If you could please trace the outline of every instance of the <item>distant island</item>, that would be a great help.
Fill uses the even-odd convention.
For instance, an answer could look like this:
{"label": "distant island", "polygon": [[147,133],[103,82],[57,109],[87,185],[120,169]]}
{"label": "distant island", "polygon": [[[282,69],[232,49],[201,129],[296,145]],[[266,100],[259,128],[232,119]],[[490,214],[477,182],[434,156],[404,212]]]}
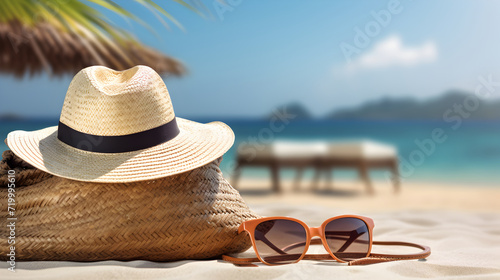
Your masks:
{"label": "distant island", "polygon": [[24,119],[23,117],[17,114],[13,113],[3,113],[5,114],[0,114],[0,121],[15,121]]}
{"label": "distant island", "polygon": [[[335,110],[321,119],[342,120],[443,120],[446,111],[449,117],[459,114],[456,110],[460,110],[460,106],[467,116],[466,119],[475,120],[500,120],[500,100],[486,100],[476,99],[473,93],[461,91],[453,90],[445,93],[437,97],[421,101],[411,98],[395,98],[387,97],[376,100],[369,101],[359,106]],[[312,117],[306,107],[299,103],[292,103],[291,105],[278,107],[281,108],[287,107],[287,112],[298,115],[297,119],[307,119]],[[479,102],[475,105],[471,100],[473,98]],[[477,105],[473,110],[468,111],[467,108],[471,108]],[[468,99],[471,104],[463,104]]]}
{"label": "distant island", "polygon": [[313,117],[311,113],[305,107],[305,106],[298,102],[294,102],[289,104],[280,106],[276,108],[273,112],[265,118],[270,119],[274,117],[279,117],[278,115],[284,113],[288,115],[292,115],[294,116],[293,120],[301,120],[312,119]]}

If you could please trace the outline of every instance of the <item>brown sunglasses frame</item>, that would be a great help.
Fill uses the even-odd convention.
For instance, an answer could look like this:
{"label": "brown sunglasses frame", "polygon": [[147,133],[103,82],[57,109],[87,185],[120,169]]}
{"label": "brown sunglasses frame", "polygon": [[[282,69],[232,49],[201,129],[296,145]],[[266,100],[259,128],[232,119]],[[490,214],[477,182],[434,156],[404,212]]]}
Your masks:
{"label": "brown sunglasses frame", "polygon": [[369,248],[366,257],[370,256],[373,243],[373,235],[374,221],[370,218],[357,215],[341,215],[330,218],[325,221],[318,227],[310,227],[302,221],[294,218],[281,216],[266,217],[243,222],[238,229],[239,234],[245,231],[249,234],[253,247],[258,259],[263,263],[267,265],[282,265],[284,264],[270,263],[266,262],[259,254],[255,241],[255,229],[260,223],[271,220],[288,220],[296,222],[303,226],[306,232],[306,242],[304,251],[299,259],[285,264],[297,263],[302,260],[306,254],[311,244],[312,237],[319,237],[323,246],[332,258],[337,261],[343,263],[347,262],[336,257],[331,251],[327,243],[325,232],[326,225],[332,221],[344,218],[354,218],[363,221],[367,226],[369,234]]}

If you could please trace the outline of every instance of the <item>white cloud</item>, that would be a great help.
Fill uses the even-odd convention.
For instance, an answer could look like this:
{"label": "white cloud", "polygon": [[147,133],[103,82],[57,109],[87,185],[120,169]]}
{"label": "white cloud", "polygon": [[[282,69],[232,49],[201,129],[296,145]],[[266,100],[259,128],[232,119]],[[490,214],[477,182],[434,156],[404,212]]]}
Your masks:
{"label": "white cloud", "polygon": [[367,69],[388,67],[391,66],[412,66],[423,63],[427,63],[435,61],[437,57],[437,48],[433,42],[428,42],[416,47],[403,46],[401,38],[397,36],[392,36],[375,44],[373,48],[360,56],[352,62],[347,65],[350,70],[362,68]]}

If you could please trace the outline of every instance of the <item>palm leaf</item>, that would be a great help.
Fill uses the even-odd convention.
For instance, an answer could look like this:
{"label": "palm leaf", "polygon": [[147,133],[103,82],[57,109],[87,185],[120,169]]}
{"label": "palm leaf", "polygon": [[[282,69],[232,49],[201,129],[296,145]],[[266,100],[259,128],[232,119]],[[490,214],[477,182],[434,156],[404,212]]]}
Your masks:
{"label": "palm leaf", "polygon": [[[166,72],[176,74],[182,74],[183,68],[178,62],[144,46],[135,41],[130,33],[109,22],[100,10],[107,10],[120,16],[137,22],[153,31],[150,26],[135,15],[112,0],[67,0],[63,2],[50,0],[0,0],[0,56],[4,60],[0,65],[0,71],[9,72],[12,68],[17,75],[26,71],[37,72],[41,69],[51,68],[53,73],[59,74],[72,67],[76,68],[93,63],[106,64],[117,69],[133,66],[133,64],[155,64],[158,72]],[[136,0],[134,1],[147,8],[168,28],[168,21],[183,30],[182,26],[169,12],[152,0]],[[179,0],[171,0],[200,15],[198,10],[185,1]],[[48,45],[57,47],[65,51],[59,53]],[[69,57],[63,58],[66,53]],[[61,59],[69,60],[61,62]]]}

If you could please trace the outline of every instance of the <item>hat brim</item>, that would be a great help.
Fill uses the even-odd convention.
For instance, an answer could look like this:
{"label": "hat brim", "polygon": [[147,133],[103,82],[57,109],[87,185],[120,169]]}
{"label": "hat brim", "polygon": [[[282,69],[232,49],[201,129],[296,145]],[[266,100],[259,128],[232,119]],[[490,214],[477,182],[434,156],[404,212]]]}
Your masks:
{"label": "hat brim", "polygon": [[180,133],[174,138],[162,144],[146,149],[123,153],[98,153],[79,150],[60,141],[57,137],[57,126],[30,132],[22,131],[14,131],[8,134],[7,145],[15,154],[38,169],[60,177],[82,181],[110,183],[115,182],[130,182],[155,179],[185,172],[207,164],[223,155],[234,144],[234,134],[230,127],[221,122],[214,122],[203,124],[181,118],[177,118]]}

